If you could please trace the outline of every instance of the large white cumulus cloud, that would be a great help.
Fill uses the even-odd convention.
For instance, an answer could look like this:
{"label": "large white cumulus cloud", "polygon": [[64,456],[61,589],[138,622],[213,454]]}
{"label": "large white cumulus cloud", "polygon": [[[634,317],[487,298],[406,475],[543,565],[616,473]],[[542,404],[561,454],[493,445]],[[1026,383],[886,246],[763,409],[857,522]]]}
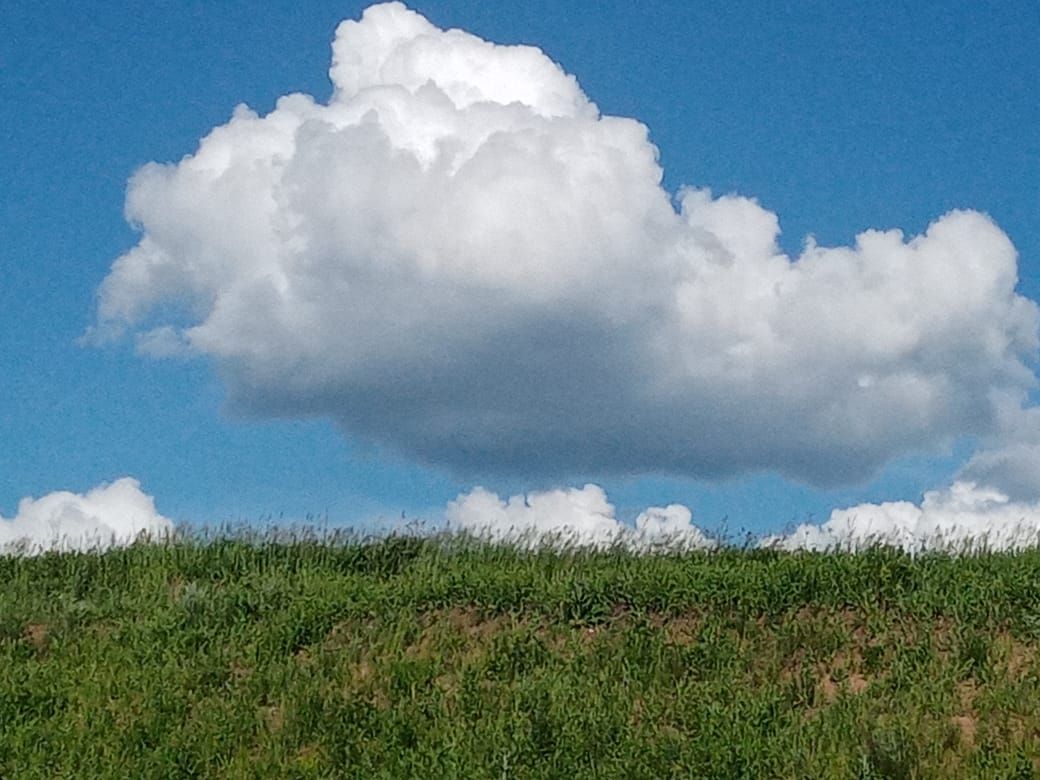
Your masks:
{"label": "large white cumulus cloud", "polygon": [[533,546],[556,545],[564,547],[621,548],[637,552],[673,552],[715,548],[718,544],[693,524],[691,510],[680,504],[648,508],[637,517],[634,528],[619,521],[602,488],[592,483],[580,488],[559,489],[514,496],[505,501],[493,493],[478,487],[449,503],[445,513],[449,528],[455,531],[464,531],[490,541]]}
{"label": "large white cumulus cloud", "polygon": [[0,554],[36,554],[49,551],[89,551],[130,544],[139,538],[161,539],[173,532],[173,522],[157,513],[153,498],[141,491],[138,481],[126,476],[109,484],[103,484],[83,494],[61,491],[51,493],[38,499],[26,498],[21,501],[14,519],[0,518]]}
{"label": "large white cumulus cloud", "polygon": [[1015,293],[1017,253],[1004,233],[984,214],[957,210],[938,219],[920,237],[869,229],[847,248],[808,247],[795,259],[777,249],[778,218],[751,199],[684,188],[674,200],[661,186],[662,172],[646,127],[635,120],[601,115],[573,78],[535,47],[497,46],[458,30],[443,31],[396,2],[340,25],[333,48],[333,96],[326,105],[300,94],[285,96],[266,117],[241,106],[177,165],[147,164],[129,182],[126,215],[141,231],[140,243],[116,262],[99,290],[97,339],[132,331],[143,353],[192,353],[212,359],[228,383],[233,403],[254,413],[330,415],[349,433],[464,473],[507,471],[550,474],[664,471],[709,476],[767,468],[818,484],[860,478],[893,456],[940,446],[956,435],[993,433],[1001,403],[1018,402],[1035,380],[1029,367],[1037,349],[1037,307]]}

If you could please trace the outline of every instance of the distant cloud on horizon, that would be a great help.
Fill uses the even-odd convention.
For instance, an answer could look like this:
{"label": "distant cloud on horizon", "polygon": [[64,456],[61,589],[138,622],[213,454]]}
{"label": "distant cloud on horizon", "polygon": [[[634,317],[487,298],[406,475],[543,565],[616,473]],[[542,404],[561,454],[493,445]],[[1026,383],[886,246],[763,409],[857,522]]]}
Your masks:
{"label": "distant cloud on horizon", "polygon": [[789,550],[841,551],[854,552],[876,546],[894,547],[912,553],[939,551],[955,553],[1017,550],[1040,546],[1040,501],[1023,503],[1010,501],[1008,496],[992,488],[958,480],[947,488],[926,492],[920,504],[904,501],[864,504],[833,511],[827,521],[819,525],[803,524],[787,534],[767,536],[760,541],[763,546]]}
{"label": "distant cloud on horizon", "polygon": [[541,544],[599,548],[617,547],[640,553],[712,550],[723,544],[748,544],[789,551],[856,552],[879,546],[896,548],[912,554],[931,552],[963,553],[1018,550],[1040,546],[1040,499],[1029,502],[1014,502],[997,489],[959,480],[946,488],[926,492],[920,505],[905,501],[865,504],[834,510],[823,524],[803,524],[787,533],[766,535],[750,539],[718,539],[694,524],[691,509],[680,504],[644,509],[632,526],[619,520],[603,489],[597,485],[530,493],[504,499],[480,487],[461,495],[445,508],[448,529],[470,533],[493,542],[537,546]]}
{"label": "distant cloud on horizon", "polygon": [[[505,498],[479,487],[459,495],[428,528],[385,525],[376,536],[395,533],[465,533],[492,543],[537,547],[620,549],[639,554],[650,554],[714,550],[727,543],[748,543],[789,551],[855,552],[878,546],[890,546],[913,554],[934,551],[961,553],[1016,550],[1040,546],[1040,501],[1016,502],[996,490],[960,480],[947,489],[927,492],[920,506],[906,501],[862,505],[835,510],[823,525],[804,524],[790,532],[745,540],[719,539],[694,524],[691,509],[681,504],[645,508],[631,524],[619,519],[604,490],[599,485],[531,492]],[[101,552],[142,540],[160,542],[174,535],[175,523],[157,512],[154,498],[144,493],[136,479],[125,477],[80,494],[60,490],[38,498],[23,498],[13,519],[0,518],[0,555],[37,555],[47,552]]]}
{"label": "distant cloud on horizon", "polygon": [[[340,25],[333,45],[333,96],[326,105],[300,93],[283,97],[266,117],[242,105],[179,163],[145,165],[130,180],[125,211],[142,236],[138,245],[117,260],[99,290],[95,342],[132,335],[142,355],[199,355],[214,361],[236,407],[259,415],[327,415],[351,435],[466,476],[505,473],[559,480],[615,474],[663,473],[712,479],[766,470],[819,486],[863,480],[895,457],[939,451],[957,437],[972,436],[985,443],[955,483],[913,505],[863,505],[790,539],[858,539],[840,523],[888,529],[944,527],[940,515],[969,527],[1019,511],[1040,517],[1040,429],[1027,405],[1038,350],[1038,306],[1016,292],[1017,254],[1008,236],[985,214],[962,209],[939,217],[921,236],[867,229],[848,247],[807,246],[797,258],[778,249],[779,218],[750,198],[687,187],[669,194],[647,127],[633,119],[601,115],[574,78],[534,46],[497,46],[460,30],[443,31],[399,3],[386,3]],[[596,535],[617,525],[602,490],[544,491],[524,504],[474,490],[450,506],[447,514],[463,525],[477,524],[476,506],[492,517],[540,529],[554,516]],[[666,526],[690,527],[689,517],[670,507]]]}
{"label": "distant cloud on horizon", "polygon": [[633,526],[620,522],[602,487],[588,483],[583,488],[558,489],[513,496],[506,500],[493,493],[478,487],[449,503],[445,511],[446,526],[451,531],[468,533],[492,542],[536,546],[544,544],[579,547],[608,548],[617,547],[636,552],[681,551],[714,549],[719,543],[693,524],[691,511],[685,506],[675,504],[664,507],[650,507],[639,514]]}
{"label": "distant cloud on horizon", "polygon": [[83,494],[58,491],[39,498],[25,498],[19,504],[15,518],[10,519],[0,518],[0,554],[38,554],[51,551],[81,551],[104,550],[114,546],[125,546],[142,537],[154,540],[165,538],[174,531],[174,523],[157,512],[153,498],[142,492],[138,480],[125,477],[109,483],[102,484]]}

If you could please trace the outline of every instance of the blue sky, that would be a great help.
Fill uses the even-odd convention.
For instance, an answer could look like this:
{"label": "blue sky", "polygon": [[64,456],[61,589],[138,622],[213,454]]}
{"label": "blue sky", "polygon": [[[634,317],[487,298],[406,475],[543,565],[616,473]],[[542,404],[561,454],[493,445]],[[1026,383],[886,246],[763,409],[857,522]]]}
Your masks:
{"label": "blue sky", "polygon": [[[230,410],[213,360],[155,360],[136,355],[130,343],[85,347],[76,341],[92,323],[96,292],[114,260],[139,241],[122,216],[128,178],[144,163],[181,160],[241,102],[265,115],[281,95],[300,91],[328,100],[329,45],[339,20],[359,17],[366,3],[264,3],[236,2],[91,3],[9,2],[0,9],[0,230],[0,515],[12,515],[20,497],[64,489],[80,491],[127,474],[137,477],[169,518],[206,523],[326,514],[333,522],[356,523],[375,516],[428,516],[474,482],[343,434],[327,419],[264,419]],[[1040,299],[1040,51],[1040,10],[1035,3],[923,3],[607,2],[579,6],[557,3],[416,2],[410,5],[441,28],[462,28],[488,41],[537,45],[576,79],[604,114],[634,117],[649,126],[670,193],[686,184],[750,196],[780,217],[782,249],[796,256],[810,233],[821,246],[849,244],[865,228],[898,228],[915,235],[952,208],[972,208],[989,214],[1019,250],[1019,293]],[[832,508],[865,501],[917,499],[923,490],[946,483],[975,447],[969,435],[947,452],[895,458],[873,479],[821,490],[765,472],[716,480],[672,475],[568,474],[560,484],[598,481],[624,516],[650,504],[685,503],[703,526],[760,531],[827,515]],[[482,484],[502,494],[554,485],[551,476],[518,471],[480,476]]]}

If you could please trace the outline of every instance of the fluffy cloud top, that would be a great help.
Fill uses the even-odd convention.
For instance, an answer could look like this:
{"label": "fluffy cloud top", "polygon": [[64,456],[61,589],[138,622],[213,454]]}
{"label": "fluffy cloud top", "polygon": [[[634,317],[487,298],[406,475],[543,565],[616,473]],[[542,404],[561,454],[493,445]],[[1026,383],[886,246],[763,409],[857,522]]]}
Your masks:
{"label": "fluffy cloud top", "polygon": [[131,331],[144,353],[206,355],[226,379],[234,405],[260,414],[329,415],[351,434],[465,473],[508,471],[532,474],[667,472],[711,476],[765,468],[819,484],[861,478],[895,455],[932,448],[963,434],[987,435],[997,427],[998,399],[1021,399],[1035,381],[1029,366],[1037,349],[1037,306],[1016,294],[1016,252],[1005,234],[983,214],[963,210],[944,215],[918,237],[868,229],[850,247],[809,247],[794,259],[777,249],[778,217],[751,199],[684,188],[672,204],[646,127],[632,119],[601,115],[574,79],[535,47],[495,45],[458,30],[443,31],[399,3],[388,3],[340,25],[333,47],[333,96],[326,105],[300,94],[286,96],[264,117],[242,105],[179,163],[143,166],[130,181],[125,212],[142,234],[138,245],[116,261],[99,291],[96,339]]}
{"label": "fluffy cloud top", "polygon": [[762,544],[783,549],[834,550],[855,551],[877,545],[893,546],[909,552],[942,551],[955,553],[988,550],[1013,550],[1039,546],[1040,542],[1040,501],[1014,502],[998,490],[963,481],[955,481],[949,488],[926,492],[920,506],[909,502],[888,502],[880,504],[866,504],[834,511],[827,522],[821,525],[801,525],[790,535],[769,537]]}
{"label": "fluffy cloud top", "polygon": [[26,498],[21,501],[14,519],[0,518],[0,553],[36,554],[48,551],[89,551],[130,544],[140,537],[162,539],[173,531],[173,522],[157,513],[153,498],[143,493],[137,480],[125,477],[109,484],[103,484],[82,495],[64,491],[51,493],[38,499]]}
{"label": "fluffy cloud top", "polygon": [[506,500],[479,487],[449,503],[445,515],[451,530],[468,532],[491,541],[536,546],[543,544],[599,548],[622,547],[636,552],[683,551],[714,548],[717,544],[693,524],[690,509],[681,505],[648,508],[637,517],[634,528],[619,521],[602,488],[592,483],[581,488],[561,489],[513,496]]}

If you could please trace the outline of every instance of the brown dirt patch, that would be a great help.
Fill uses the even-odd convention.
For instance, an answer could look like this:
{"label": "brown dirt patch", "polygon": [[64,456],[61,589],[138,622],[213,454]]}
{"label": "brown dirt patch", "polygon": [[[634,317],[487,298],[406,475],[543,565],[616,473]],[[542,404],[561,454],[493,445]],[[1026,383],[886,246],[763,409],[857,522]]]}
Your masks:
{"label": "brown dirt patch", "polygon": [[[435,610],[424,614],[421,619],[421,628],[417,637],[404,650],[406,657],[414,659],[428,659],[446,651],[458,660],[473,660],[481,655],[485,647],[494,636],[506,630],[525,624],[508,615],[489,615],[473,607],[457,607],[449,610]],[[460,638],[464,640],[460,645],[451,638]],[[443,641],[447,635],[449,642]]]}
{"label": "brown dirt patch", "polygon": [[825,703],[830,704],[843,694],[857,696],[865,692],[870,687],[870,681],[860,673],[851,672],[838,681],[830,674],[824,674],[818,679],[817,690],[820,700]]}
{"label": "brown dirt patch", "polygon": [[1015,639],[1009,632],[1002,632],[998,637],[997,642],[1006,660],[1008,674],[1015,679],[1019,679],[1029,673],[1036,665],[1040,651],[1035,645],[1027,644]]}
{"label": "brown dirt patch", "polygon": [[959,703],[962,710],[969,711],[974,708],[975,699],[978,693],[978,689],[975,681],[971,679],[967,679],[957,683],[955,691],[956,698]]}
{"label": "brown dirt patch", "polygon": [[703,615],[691,612],[679,615],[669,619],[665,618],[662,624],[668,642],[679,645],[689,645],[697,641],[703,624]]}
{"label": "brown dirt patch", "polygon": [[376,676],[376,670],[373,664],[367,660],[363,660],[353,668],[350,681],[356,689],[373,680]]}
{"label": "brown dirt patch", "polygon": [[284,714],[280,706],[274,705],[263,706],[258,708],[258,713],[262,722],[271,733],[277,733],[284,727]]}
{"label": "brown dirt patch", "polygon": [[49,634],[49,630],[45,623],[29,623],[24,630],[24,635],[27,641],[38,651],[42,651],[46,649]]}
{"label": "brown dirt patch", "polygon": [[846,685],[850,693],[857,695],[861,694],[869,688],[870,682],[867,678],[860,674],[855,672],[850,674],[846,681]]}
{"label": "brown dirt patch", "polygon": [[253,668],[237,663],[233,663],[230,668],[230,675],[236,682],[240,682],[249,678],[253,672]]}
{"label": "brown dirt patch", "polygon": [[978,725],[976,719],[969,715],[953,716],[950,720],[952,725],[956,730],[960,743],[969,749],[974,747],[976,741],[977,729]]}
{"label": "brown dirt patch", "polygon": [[818,699],[828,704],[837,699],[842,690],[841,686],[828,676],[825,676],[817,682],[817,689]]}
{"label": "brown dirt patch", "polygon": [[501,615],[489,616],[478,609],[471,607],[465,608],[457,607],[450,610],[430,613],[428,627],[445,621],[451,628],[464,633],[470,638],[483,639],[500,631],[508,625],[511,621],[510,617]]}
{"label": "brown dirt patch", "polygon": [[372,618],[366,620],[350,619],[337,622],[329,631],[323,639],[322,646],[328,650],[340,650],[349,646],[353,637],[358,634],[366,634],[375,629],[376,623]]}

